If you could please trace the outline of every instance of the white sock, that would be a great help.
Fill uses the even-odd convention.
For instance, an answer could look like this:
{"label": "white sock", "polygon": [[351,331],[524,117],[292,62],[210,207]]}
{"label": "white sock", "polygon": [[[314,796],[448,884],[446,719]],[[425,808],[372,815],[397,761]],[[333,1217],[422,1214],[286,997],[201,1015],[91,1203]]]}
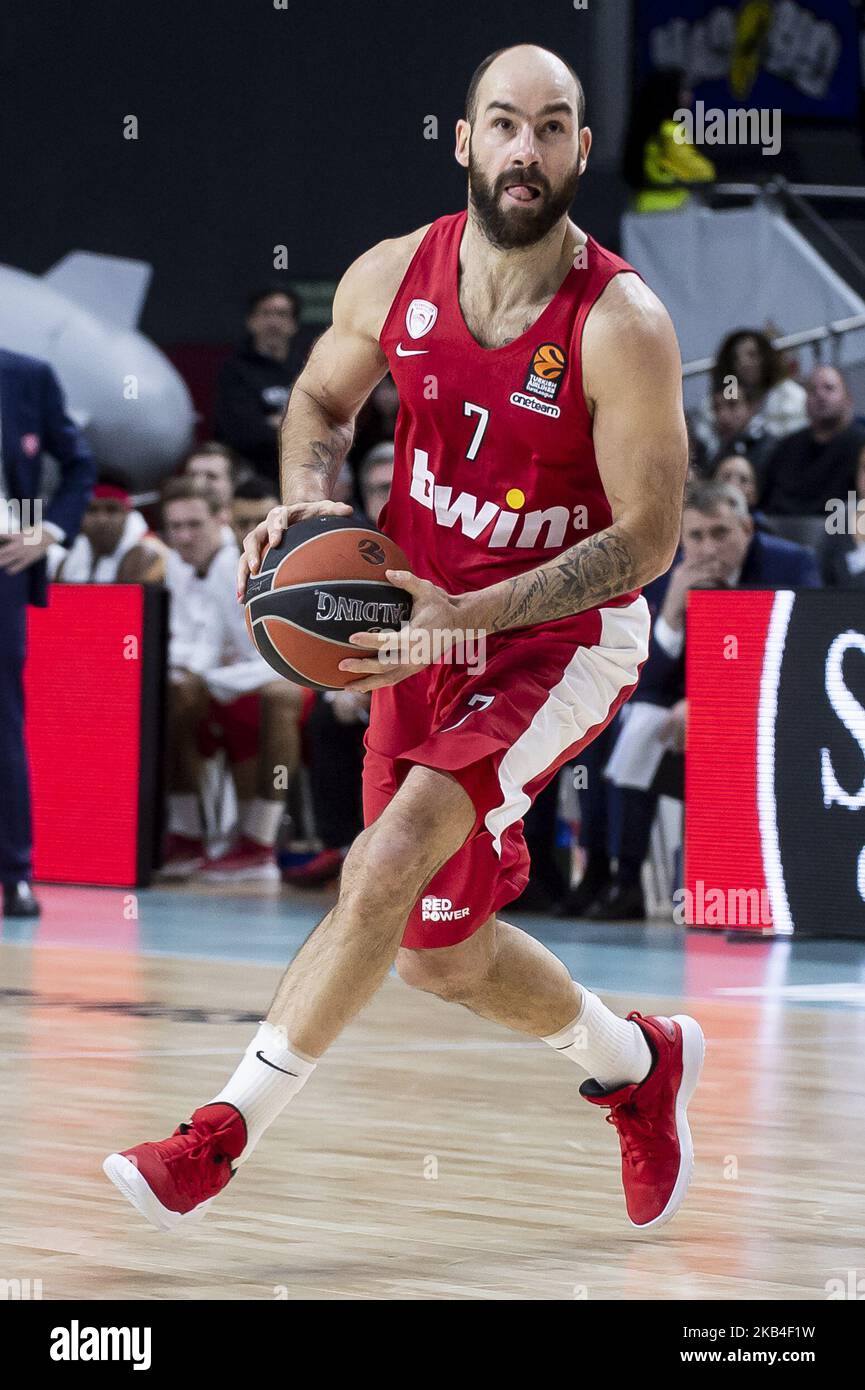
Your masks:
{"label": "white sock", "polygon": [[268,1126],[275,1120],[289,1101],[300,1091],[315,1069],[316,1063],[289,1048],[284,1030],[263,1021],[235,1072],[221,1092],[210,1103],[224,1102],[235,1106],[242,1114],[246,1123],[248,1142],[236,1163],[245,1162]]}
{"label": "white sock", "polygon": [[196,794],[175,794],[168,795],[168,829],[172,833],[192,838],[202,838],[202,826],[199,800]]}
{"label": "white sock", "polygon": [[254,841],[263,846],[271,847],[275,845],[279,827],[284,811],[284,804],[280,801],[269,801],[262,798],[255,798],[239,802],[239,823],[241,832],[245,837]]}
{"label": "white sock", "polygon": [[653,1058],[644,1034],[637,1023],[619,1017],[609,1010],[595,994],[581,986],[583,1001],[581,1012],[570,1025],[554,1035],[543,1038],[546,1043],[580,1066],[606,1090],[613,1090],[624,1085],[643,1081],[651,1068]]}

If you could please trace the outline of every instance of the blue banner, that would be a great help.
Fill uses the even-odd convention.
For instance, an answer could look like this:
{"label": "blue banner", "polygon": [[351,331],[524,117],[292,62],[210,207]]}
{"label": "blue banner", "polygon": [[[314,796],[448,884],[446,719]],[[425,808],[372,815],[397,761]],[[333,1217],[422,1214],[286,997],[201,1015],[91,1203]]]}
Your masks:
{"label": "blue banner", "polygon": [[708,106],[776,108],[789,115],[855,120],[858,114],[860,81],[859,50],[859,7],[855,0],[734,0],[726,4],[711,0],[636,0],[637,65],[641,76],[660,67],[683,67],[698,98]]}

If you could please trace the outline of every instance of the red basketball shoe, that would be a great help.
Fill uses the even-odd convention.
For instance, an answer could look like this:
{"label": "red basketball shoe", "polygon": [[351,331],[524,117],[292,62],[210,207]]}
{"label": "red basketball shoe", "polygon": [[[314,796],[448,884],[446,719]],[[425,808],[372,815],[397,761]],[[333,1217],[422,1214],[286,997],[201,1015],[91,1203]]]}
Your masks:
{"label": "red basketball shoe", "polygon": [[222,855],[209,861],[202,867],[199,877],[201,883],[212,882],[258,880],[276,882],[280,877],[273,846],[265,846],[242,835],[233,849]]}
{"label": "red basketball shoe", "polygon": [[702,1069],[705,1043],[700,1025],[690,1016],[646,1017],[632,1011],[627,1017],[637,1023],[645,1035],[655,1061],[648,1075],[641,1083],[625,1085],[614,1091],[605,1091],[592,1078],[581,1084],[580,1094],[591,1103],[611,1109],[606,1119],[618,1130],[622,1157],[622,1177],[629,1220],[640,1229],[664,1224],[672,1218],[685,1198],[693,1170],[693,1148],[686,1110]]}
{"label": "red basketball shoe", "polygon": [[159,1230],[169,1231],[181,1224],[200,1220],[211,1203],[235,1173],[230,1162],[241,1154],[247,1142],[246,1124],[240,1112],[233,1105],[218,1103],[203,1106],[194,1112],[189,1123],[181,1124],[171,1137],[159,1142],[145,1142],[125,1151],[109,1155],[103,1163],[103,1171],[140,1214]]}
{"label": "red basketball shoe", "polygon": [[170,832],[165,839],[163,863],[156,875],[161,879],[184,879],[190,877],[206,863],[206,850],[202,837],[192,837]]}

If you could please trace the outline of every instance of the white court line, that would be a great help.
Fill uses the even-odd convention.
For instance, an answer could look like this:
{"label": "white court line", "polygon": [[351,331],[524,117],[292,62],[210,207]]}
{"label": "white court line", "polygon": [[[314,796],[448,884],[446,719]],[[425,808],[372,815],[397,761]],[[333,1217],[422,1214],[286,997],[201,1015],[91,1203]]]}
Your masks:
{"label": "white court line", "polygon": [[865,983],[858,982],[830,982],[775,986],[724,987],[716,990],[717,995],[726,996],[774,998],[807,1002],[844,1002],[865,1004]]}
{"label": "white court line", "polygon": [[[62,1051],[58,1052],[19,1050],[0,1050],[0,1061],[7,1060],[114,1060],[149,1057],[183,1057],[238,1056],[238,1050],[237,1046],[216,1048],[136,1049]],[[392,1054],[396,1053],[461,1052],[496,1052],[502,1050],[526,1049],[538,1046],[542,1039],[530,1039],[524,1042],[506,1041],[491,1043],[454,1042],[439,1041],[428,1043],[381,1045],[332,1047],[326,1056],[372,1053]]]}

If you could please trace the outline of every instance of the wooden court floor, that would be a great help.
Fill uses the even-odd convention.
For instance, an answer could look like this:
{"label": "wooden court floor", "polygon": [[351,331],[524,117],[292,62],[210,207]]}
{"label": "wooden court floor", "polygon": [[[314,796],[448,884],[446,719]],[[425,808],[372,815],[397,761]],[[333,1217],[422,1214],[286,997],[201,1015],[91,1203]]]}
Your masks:
{"label": "wooden court floor", "polygon": [[[709,1039],[705,1075],[691,1108],[698,1163],[690,1197],[673,1224],[651,1235],[631,1229],[624,1215],[615,1133],[576,1093],[582,1073],[544,1048],[389,979],[194,1232],[162,1236],[145,1225],[100,1173],[103,1155],[144,1139],[162,1138],[221,1086],[250,1037],[281,972],[276,966],[21,943],[0,945],[0,1091],[6,1151],[0,1169],[0,1279],[40,1280],[43,1299],[475,1299],[490,1300],[705,1299],[818,1300],[827,1298],[827,1281],[865,1273],[865,1015],[862,1011],[777,1007],[748,999],[700,999],[690,1003]],[[620,997],[601,991],[620,1010],[680,1012],[689,1003],[676,996]]]}

